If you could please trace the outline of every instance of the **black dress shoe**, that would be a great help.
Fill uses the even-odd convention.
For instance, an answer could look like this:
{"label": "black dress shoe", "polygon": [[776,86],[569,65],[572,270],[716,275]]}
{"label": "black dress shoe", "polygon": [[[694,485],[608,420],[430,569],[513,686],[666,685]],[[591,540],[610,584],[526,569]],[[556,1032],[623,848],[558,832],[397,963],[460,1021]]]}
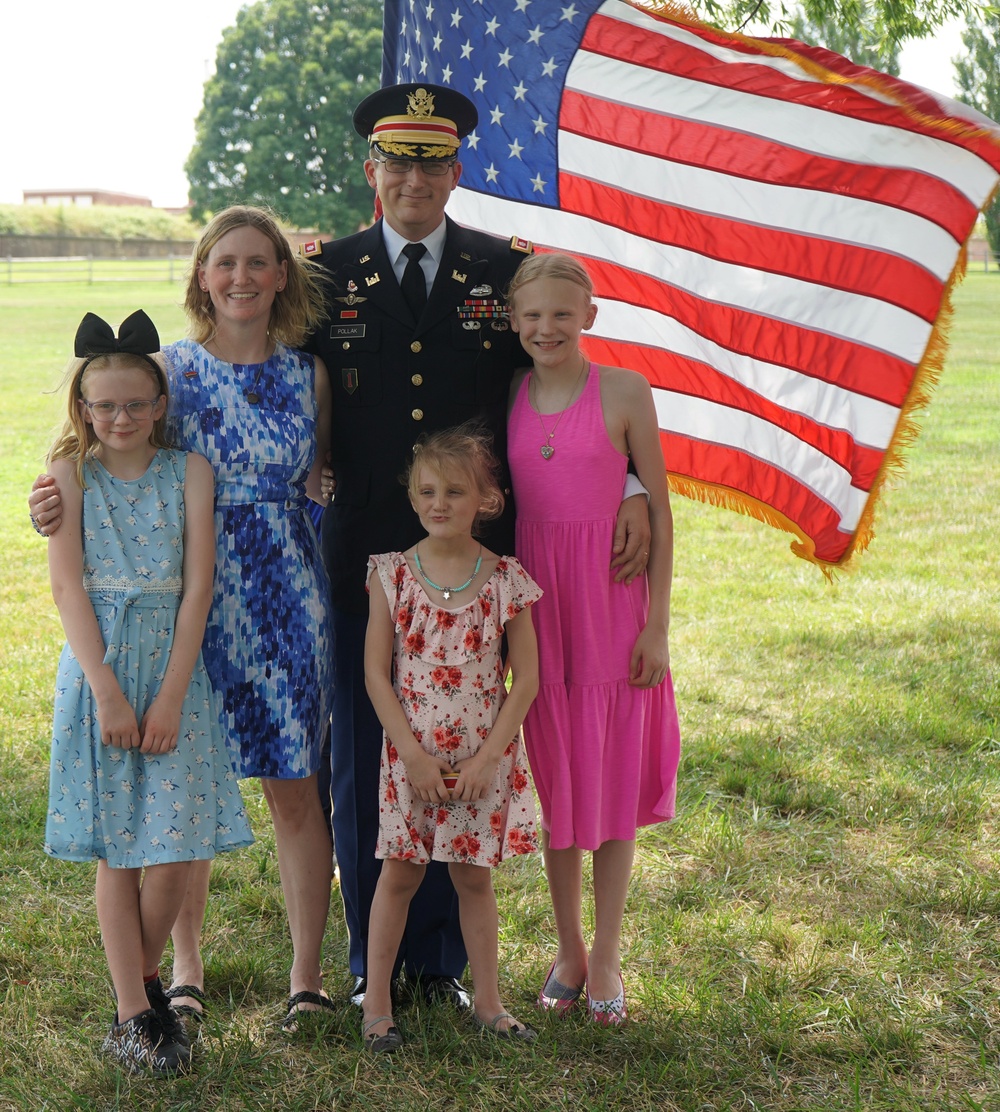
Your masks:
{"label": "black dress shoe", "polygon": [[[354,1006],[362,1007],[367,989],[367,978],[363,976],[355,976],[353,986],[350,993],[350,1001]],[[398,981],[394,978],[391,983],[390,989],[392,1002],[395,1006],[399,1001]]]}
{"label": "black dress shoe", "polygon": [[418,979],[418,985],[426,1003],[431,1005],[442,1002],[449,1003],[461,1011],[471,1008],[471,995],[456,978],[441,975],[439,976],[423,976]]}

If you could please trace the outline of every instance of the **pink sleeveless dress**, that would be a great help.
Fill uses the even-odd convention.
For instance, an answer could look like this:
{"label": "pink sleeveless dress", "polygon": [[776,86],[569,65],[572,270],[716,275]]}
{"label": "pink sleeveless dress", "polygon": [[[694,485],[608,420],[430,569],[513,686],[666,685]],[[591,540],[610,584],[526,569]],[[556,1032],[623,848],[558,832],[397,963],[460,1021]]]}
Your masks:
{"label": "pink sleeveless dress", "polygon": [[[517,510],[516,556],[544,592],[532,611],[539,644],[540,691],[524,722],[526,747],[551,848],[595,849],[608,840],[633,840],[638,828],[673,818],[680,737],[671,677],[654,689],[636,689],[628,685],[630,655],[649,610],[645,576],[627,586],[615,582],[608,565],[628,460],[612,445],[604,422],[598,367],[591,363],[584,390],[575,403],[562,413],[549,460],[539,453],[547,435],[529,400],[529,374],[519,389],[508,425],[508,455]],[[544,417],[548,430],[556,423],[555,414]]]}

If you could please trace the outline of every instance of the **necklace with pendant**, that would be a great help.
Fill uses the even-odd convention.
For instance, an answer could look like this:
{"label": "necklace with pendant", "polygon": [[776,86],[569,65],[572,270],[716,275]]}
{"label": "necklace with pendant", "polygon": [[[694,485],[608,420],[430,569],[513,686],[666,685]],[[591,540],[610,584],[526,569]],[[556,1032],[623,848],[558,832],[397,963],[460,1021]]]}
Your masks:
{"label": "necklace with pendant", "polygon": [[[580,380],[587,365],[586,357],[581,356],[582,364],[566,403],[559,413],[551,432],[547,429],[536,402],[532,404],[546,437],[546,442],[540,446],[540,454],[546,461],[552,458],[556,450],[551,442],[557,430],[559,424],[577,390]],[[529,380],[529,402],[532,387],[534,386],[534,375]]]}
{"label": "necklace with pendant", "polygon": [[258,366],[257,372],[252,384],[248,389],[244,389],[244,394],[248,402],[252,405],[258,405],[261,399],[260,394],[258,394],[256,389],[264,367],[263,363]]}
{"label": "necklace with pendant", "polygon": [[274,352],[275,346],[268,336],[267,349],[262,360],[256,363],[251,361],[242,364],[237,360],[228,360],[221,350],[216,338],[209,339],[204,345],[206,351],[222,362],[229,363],[234,369],[238,367],[257,367],[256,373],[252,383],[242,391],[249,405],[258,405],[261,400],[261,395],[257,389],[264,369]]}
{"label": "necklace with pendant", "polygon": [[416,566],[421,576],[428,585],[440,592],[445,600],[449,600],[452,593],[458,593],[469,587],[479,572],[482,564],[482,546],[480,545],[479,554],[473,571],[469,578],[461,585],[452,587],[439,585],[429,578],[423,568],[420,559],[418,545],[413,552]]}

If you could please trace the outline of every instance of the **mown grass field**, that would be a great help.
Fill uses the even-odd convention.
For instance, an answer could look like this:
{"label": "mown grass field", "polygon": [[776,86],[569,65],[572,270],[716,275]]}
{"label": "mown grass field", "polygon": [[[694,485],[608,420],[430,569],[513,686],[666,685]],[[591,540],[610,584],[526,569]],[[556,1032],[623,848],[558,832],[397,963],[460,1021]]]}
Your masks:
{"label": "mown grass field", "polygon": [[[672,631],[673,666],[684,739],[676,822],[642,832],[627,916],[625,974],[634,1021],[622,1030],[595,1030],[581,1018],[542,1022],[534,1048],[500,1046],[449,1012],[408,1007],[396,1013],[408,1046],[391,1060],[373,1062],[361,1049],[358,1015],[348,1006],[293,1039],[278,1032],[290,956],[267,813],[254,783],[245,787],[259,841],[214,872],[206,942],[211,1012],[192,1075],[170,1081],[125,1078],[98,1054],[113,1006],[92,901],[92,869],[46,859],[42,852],[52,683],[62,632],[47,589],[44,542],[31,531],[23,502],[62,404],[52,393],[84,310],[116,322],[142,305],[170,341],[183,332],[179,285],[0,287],[0,508],[3,542],[0,594],[0,1109],[453,1109],[848,1110],[1000,1110],[1000,883],[996,867],[1000,810],[1000,565],[995,544],[1000,526],[1000,275],[971,274],[957,293],[951,355],[900,484],[884,498],[871,551],[833,585],[789,552],[787,537],[736,515],[675,498],[677,545]],[[503,990],[512,1006],[526,1015],[552,955],[554,933],[540,861],[522,859],[498,870]],[[347,987],[343,917],[333,906],[325,955],[328,989],[335,997]]]}

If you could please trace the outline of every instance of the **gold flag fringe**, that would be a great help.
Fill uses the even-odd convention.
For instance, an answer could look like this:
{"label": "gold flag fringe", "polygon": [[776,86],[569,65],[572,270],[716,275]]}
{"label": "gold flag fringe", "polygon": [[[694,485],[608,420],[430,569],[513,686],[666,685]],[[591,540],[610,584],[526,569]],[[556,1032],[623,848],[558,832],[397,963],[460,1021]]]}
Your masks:
{"label": "gold flag fringe", "polygon": [[[956,263],[943,290],[941,303],[930,337],[901,409],[897,424],[867,498],[860,520],[843,556],[834,563],[816,557],[814,542],[789,518],[749,494],[667,471],[671,490],[683,496],[739,512],[796,537],[790,547],[794,554],[815,564],[831,582],[835,574],[853,570],[855,557],[866,549],[875,536],[874,523],[879,497],[905,473],[904,451],[915,443],[920,433],[919,412],[927,407],[943,370],[953,316],[952,291],[966,273],[968,237],[958,253]],[[660,18],[699,29],[716,30],[765,54],[790,60],[809,75],[826,84],[866,86],[892,103],[914,122],[942,133],[985,139],[1000,149],[998,133],[955,118],[930,115],[913,107],[888,76],[873,73],[849,77],[838,73],[782,45],[715,28],[699,19],[692,10],[680,4],[658,0],[627,0],[631,7]],[[1000,191],[1000,184],[983,207],[987,208]]]}

